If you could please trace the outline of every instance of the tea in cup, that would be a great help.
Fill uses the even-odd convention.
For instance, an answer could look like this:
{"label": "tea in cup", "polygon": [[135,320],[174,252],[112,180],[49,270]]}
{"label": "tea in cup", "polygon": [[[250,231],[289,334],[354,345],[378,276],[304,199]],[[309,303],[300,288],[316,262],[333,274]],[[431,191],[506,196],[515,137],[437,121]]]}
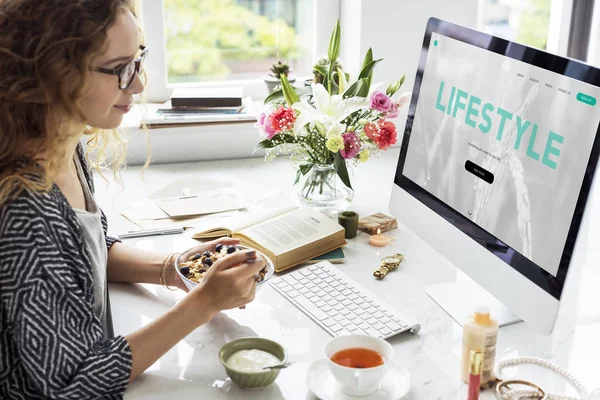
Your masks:
{"label": "tea in cup", "polygon": [[392,346],[384,340],[364,335],[349,335],[335,338],[325,346],[325,354],[328,360],[329,369],[339,384],[342,392],[355,396],[366,396],[372,394],[379,388],[379,384],[386,374],[388,366],[394,356],[394,351]]}

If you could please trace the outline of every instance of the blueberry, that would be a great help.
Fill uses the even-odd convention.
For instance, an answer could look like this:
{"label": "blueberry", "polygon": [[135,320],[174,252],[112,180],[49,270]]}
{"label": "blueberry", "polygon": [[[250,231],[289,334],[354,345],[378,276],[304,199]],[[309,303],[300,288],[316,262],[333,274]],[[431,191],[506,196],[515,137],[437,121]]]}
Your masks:
{"label": "blueberry", "polygon": [[221,250],[223,247],[223,245],[221,244],[217,244],[215,248],[216,253],[217,252],[221,252]]}
{"label": "blueberry", "polygon": [[236,251],[236,247],[235,246],[231,246],[227,248],[227,253],[230,254],[234,253]]}
{"label": "blueberry", "polygon": [[209,251],[205,251],[202,255],[205,257],[210,257],[211,255],[211,253]]}
{"label": "blueberry", "polygon": [[212,266],[213,262],[213,260],[209,258],[208,258],[204,260],[204,264],[209,267]]}
{"label": "blueberry", "polygon": [[187,266],[185,266],[181,268],[180,271],[182,275],[187,276],[189,273],[189,267]]}
{"label": "blueberry", "polygon": [[192,261],[193,259],[194,261],[199,259],[200,257],[201,259],[201,254],[197,253],[192,257]]}

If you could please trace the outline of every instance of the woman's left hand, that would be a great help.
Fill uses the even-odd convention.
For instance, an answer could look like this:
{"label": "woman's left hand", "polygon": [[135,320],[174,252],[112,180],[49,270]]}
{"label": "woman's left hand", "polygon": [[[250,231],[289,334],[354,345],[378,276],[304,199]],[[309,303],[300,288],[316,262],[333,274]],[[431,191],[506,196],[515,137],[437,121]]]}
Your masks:
{"label": "woman's left hand", "polygon": [[[217,244],[228,245],[236,245],[240,243],[239,239],[235,239],[227,237],[223,237],[218,239],[206,242],[190,250],[193,253],[199,253],[201,254],[205,251],[214,251]],[[175,267],[175,261],[176,257],[173,257],[170,264],[167,268],[166,277],[166,284],[169,286],[176,287],[189,293],[189,290],[183,281],[177,273]]]}

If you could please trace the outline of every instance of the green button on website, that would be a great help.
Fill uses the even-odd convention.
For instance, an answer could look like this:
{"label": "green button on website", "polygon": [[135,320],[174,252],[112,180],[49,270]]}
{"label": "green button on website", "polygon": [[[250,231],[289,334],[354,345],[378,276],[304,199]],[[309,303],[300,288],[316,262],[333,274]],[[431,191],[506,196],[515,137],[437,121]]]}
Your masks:
{"label": "green button on website", "polygon": [[595,97],[579,92],[576,97],[580,102],[593,106],[595,105],[597,101]]}

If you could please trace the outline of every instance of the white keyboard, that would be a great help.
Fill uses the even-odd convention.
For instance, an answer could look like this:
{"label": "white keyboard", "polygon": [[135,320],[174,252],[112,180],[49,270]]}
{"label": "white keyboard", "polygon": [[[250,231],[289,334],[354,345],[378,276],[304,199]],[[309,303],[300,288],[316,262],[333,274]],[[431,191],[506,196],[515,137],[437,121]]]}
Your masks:
{"label": "white keyboard", "polygon": [[359,284],[346,274],[333,267],[330,262],[324,261],[311,266],[303,268],[280,277],[271,280],[271,286],[306,314],[329,333],[333,336],[339,336],[351,334],[364,334],[385,339],[402,332],[409,331],[413,333],[418,333],[420,326],[415,319],[400,313],[392,309],[385,303]]}

